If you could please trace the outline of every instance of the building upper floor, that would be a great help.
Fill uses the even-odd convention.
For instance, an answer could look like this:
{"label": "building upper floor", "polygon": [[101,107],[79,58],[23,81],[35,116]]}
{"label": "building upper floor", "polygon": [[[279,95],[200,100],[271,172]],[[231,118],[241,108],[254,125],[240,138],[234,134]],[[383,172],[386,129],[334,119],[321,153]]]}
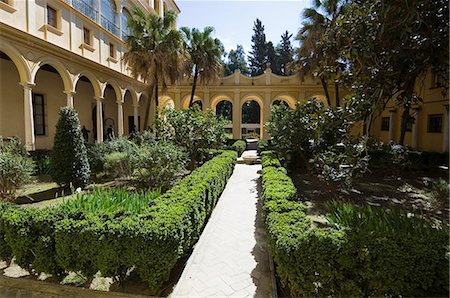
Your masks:
{"label": "building upper floor", "polygon": [[123,56],[125,52],[124,38],[129,34],[128,23],[132,10],[136,6],[147,12],[163,16],[165,11],[172,10],[179,14],[180,10],[174,0],[0,0],[0,30],[24,36],[28,34],[46,41],[46,46],[51,48],[56,46],[70,51],[75,54],[129,76],[131,75],[130,69],[123,62]]}

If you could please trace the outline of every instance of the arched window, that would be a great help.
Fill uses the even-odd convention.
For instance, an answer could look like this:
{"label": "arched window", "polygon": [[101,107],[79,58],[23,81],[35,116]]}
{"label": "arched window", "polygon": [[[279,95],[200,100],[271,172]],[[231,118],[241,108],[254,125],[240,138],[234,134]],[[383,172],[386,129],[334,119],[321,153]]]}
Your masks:
{"label": "arched window", "polygon": [[114,1],[115,0],[101,0],[101,25],[106,29],[112,33],[118,36],[119,36],[118,17],[116,5]]}
{"label": "arched window", "polygon": [[127,9],[123,8],[122,13],[121,22],[122,20],[122,38],[123,38],[131,34],[131,31],[129,27],[128,26],[128,20],[131,19],[131,15]]}

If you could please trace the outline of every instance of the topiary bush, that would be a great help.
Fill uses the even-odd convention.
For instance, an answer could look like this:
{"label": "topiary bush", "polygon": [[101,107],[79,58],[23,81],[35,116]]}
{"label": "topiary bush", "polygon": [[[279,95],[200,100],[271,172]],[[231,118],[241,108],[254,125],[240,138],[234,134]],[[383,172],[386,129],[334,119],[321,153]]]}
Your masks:
{"label": "topiary bush", "polygon": [[0,199],[9,200],[13,200],[16,192],[19,187],[30,181],[31,176],[34,172],[34,163],[19,140],[14,138],[6,139],[0,138]]}
{"label": "topiary bush", "polygon": [[329,225],[324,228],[314,226],[306,213],[306,207],[298,201],[295,187],[283,168],[275,162],[273,153],[265,151],[262,155],[262,192],[264,219],[268,235],[268,243],[274,257],[277,272],[283,284],[289,288],[293,296],[342,296],[346,297],[361,296],[448,296],[448,258],[449,254],[448,243],[448,228],[436,226],[420,218],[402,211],[368,207],[358,208],[350,204],[332,204],[328,219]]}
{"label": "topiary bush", "polygon": [[238,153],[238,157],[239,155],[240,157],[245,150],[247,145],[245,141],[243,140],[238,140],[232,145],[232,149],[236,151]]}
{"label": "topiary bush", "polygon": [[51,157],[51,175],[54,181],[63,186],[67,186],[71,184],[75,187],[83,187],[87,185],[90,174],[90,169],[86,149],[80,127],[78,116],[74,109],[68,107],[64,107],[60,109],[58,122],[56,126],[56,133],[54,139],[54,145]]}

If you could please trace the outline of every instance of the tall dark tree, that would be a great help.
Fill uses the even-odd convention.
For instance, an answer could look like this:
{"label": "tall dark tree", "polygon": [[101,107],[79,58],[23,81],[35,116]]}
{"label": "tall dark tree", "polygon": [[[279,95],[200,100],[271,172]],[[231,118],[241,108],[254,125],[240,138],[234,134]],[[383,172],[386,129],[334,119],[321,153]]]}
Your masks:
{"label": "tall dark tree", "polygon": [[250,68],[251,76],[257,76],[263,74],[266,69],[268,61],[267,58],[267,49],[266,36],[264,32],[264,27],[258,18],[254,23],[254,28],[253,26],[254,33],[251,39],[252,43],[252,50],[248,58]]}
{"label": "tall dark tree", "polygon": [[287,31],[281,35],[281,39],[280,43],[277,47],[277,52],[278,52],[280,72],[281,75],[286,76],[293,74],[292,65],[291,65],[294,59],[293,58],[293,47],[291,43],[292,34],[291,34]]}
{"label": "tall dark tree", "polygon": [[[449,49],[448,0],[424,0],[398,1],[377,0],[371,1],[354,2],[334,25],[332,34],[338,42],[340,59],[345,60],[347,67],[344,73],[347,85],[352,88],[353,93],[360,101],[361,112],[363,117],[367,117],[369,125],[366,132],[370,132],[370,125],[375,112],[384,110],[388,102],[395,99],[402,112],[401,131],[398,143],[403,144],[407,125],[411,118],[410,110],[412,105],[420,102],[421,87],[427,71],[432,70],[448,79],[449,61],[448,57]],[[444,85],[443,92],[447,92],[448,84]],[[330,48],[336,48],[329,40]]]}
{"label": "tall dark tree", "polygon": [[241,73],[245,75],[249,75],[250,73],[249,69],[248,68],[244,50],[242,45],[237,45],[237,46],[236,50],[232,49],[228,54],[227,57],[227,61],[224,62],[224,75],[227,76],[233,74],[236,70],[240,70]]}
{"label": "tall dark tree", "polygon": [[270,41],[269,41],[266,46],[267,51],[266,56],[267,54],[267,61],[270,66],[272,72],[276,74],[281,75],[281,69],[279,61],[279,55],[272,42]]}

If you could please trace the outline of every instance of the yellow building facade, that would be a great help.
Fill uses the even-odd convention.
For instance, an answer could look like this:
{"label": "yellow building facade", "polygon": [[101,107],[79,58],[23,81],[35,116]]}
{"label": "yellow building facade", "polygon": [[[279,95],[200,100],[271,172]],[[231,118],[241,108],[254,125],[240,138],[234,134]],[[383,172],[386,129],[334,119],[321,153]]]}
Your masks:
{"label": "yellow building facade", "polygon": [[[126,23],[134,6],[162,16],[167,9],[180,13],[180,9],[173,0],[0,0],[0,136],[17,136],[24,140],[28,150],[51,149],[60,106],[72,106],[78,113],[81,123],[89,132],[89,142],[102,142],[107,132],[113,130],[116,136],[125,136],[136,130],[143,130],[145,110],[148,101],[147,86],[142,82],[133,78],[129,67],[123,63],[125,45],[123,39],[127,34]],[[284,102],[293,109],[297,102],[312,98],[325,101],[321,84],[312,78],[301,79],[296,75],[284,77],[273,74],[270,69],[258,77],[247,77],[237,72],[205,86],[198,86],[195,100],[202,103],[202,109],[216,111],[218,105],[226,101],[231,104],[231,123],[228,128],[235,139],[241,138],[244,132],[256,132],[264,139],[270,138],[263,126],[270,116],[271,105],[279,101]],[[420,90],[425,101],[413,110],[417,118],[406,138],[406,144],[423,151],[448,151],[448,97],[441,94],[431,73],[427,77],[428,85]],[[401,111],[392,104],[374,121],[371,134],[383,141],[397,140],[399,135]],[[192,81],[185,79],[168,88],[159,100],[161,108],[188,108]],[[258,123],[249,123],[243,120],[243,106],[252,100],[259,108],[260,113]],[[155,116],[155,106],[152,100],[150,114]],[[330,97],[335,98],[331,87]]]}
{"label": "yellow building facade", "polygon": [[52,148],[59,108],[63,106],[73,106],[78,112],[81,124],[90,131],[90,141],[102,141],[108,128],[113,128],[117,137],[128,133],[132,127],[139,127],[141,118],[139,106],[147,100],[146,85],[132,77],[129,68],[122,61],[125,47],[123,39],[127,34],[127,21],[134,6],[161,16],[169,9],[180,12],[174,0],[0,0],[0,136],[17,136],[24,140],[28,150]]}

